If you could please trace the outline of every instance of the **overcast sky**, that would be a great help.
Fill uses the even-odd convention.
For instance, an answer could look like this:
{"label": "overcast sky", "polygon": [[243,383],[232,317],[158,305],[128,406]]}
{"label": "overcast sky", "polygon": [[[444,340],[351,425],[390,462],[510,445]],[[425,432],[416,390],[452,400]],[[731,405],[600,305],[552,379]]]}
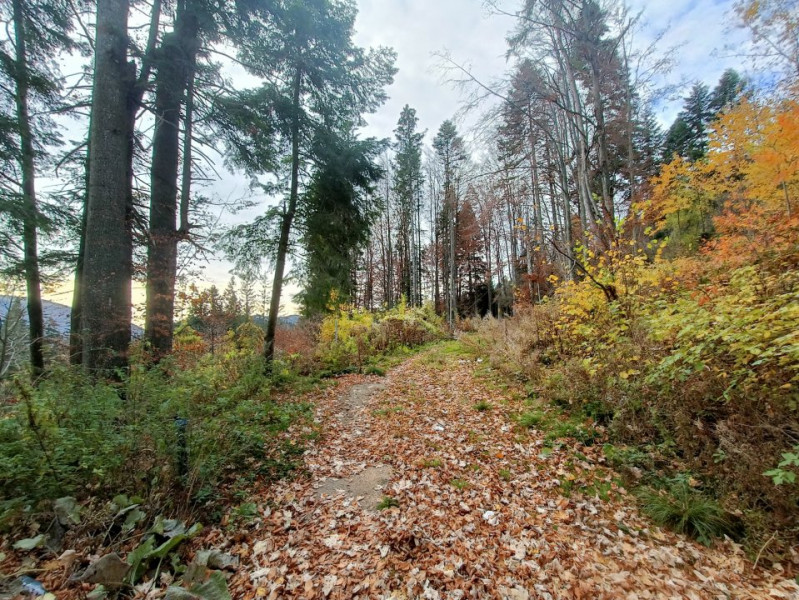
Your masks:
{"label": "overcast sky", "polygon": [[[427,130],[426,144],[430,143],[442,121],[458,115],[464,95],[449,83],[438,54],[446,52],[458,63],[468,66],[476,77],[488,84],[501,80],[508,69],[505,57],[507,32],[515,25],[512,18],[489,14],[481,0],[359,0],[356,41],[361,46],[391,46],[397,53],[398,74],[388,91],[390,98],[376,114],[369,115],[365,135],[391,138],[402,107],[407,104],[416,109],[421,130]],[[725,69],[732,66],[741,69],[742,60],[724,47],[740,48],[748,37],[744,32],[730,26],[733,0],[628,0],[632,14],[644,10],[643,26],[636,38],[640,47],[648,46],[662,30],[668,31],[658,46],[660,53],[677,46],[672,72],[663,75],[662,83],[685,83],[677,92],[683,92],[692,81],[702,80],[712,87]],[[212,187],[215,193],[225,199],[248,195],[247,179],[227,173],[222,169],[223,179]],[[223,287],[230,276],[230,264],[218,259],[203,269],[206,281]],[[679,100],[659,102],[658,112],[663,124],[670,122],[679,109]],[[471,113],[457,123],[467,139],[478,115]],[[249,212],[241,215],[225,217],[227,222],[239,222],[253,214]],[[505,0],[502,5],[508,12],[518,6],[518,0]],[[288,312],[294,310],[288,298],[297,288],[290,286],[284,303]]]}
{"label": "overcast sky", "polygon": [[[492,83],[504,76],[509,67],[505,59],[507,33],[514,25],[513,18],[490,14],[481,0],[359,0],[356,41],[363,46],[391,46],[397,51],[399,71],[389,91],[390,99],[377,114],[369,116],[368,134],[383,137],[391,137],[402,107],[407,103],[417,110],[421,129],[428,129],[428,144],[443,121],[456,115],[462,102],[462,93],[451,85],[436,54],[447,51],[456,62],[469,66],[474,75],[485,83]],[[712,86],[727,67],[740,67],[740,59],[723,50],[725,46],[740,46],[747,37],[743,31],[728,27],[733,2],[729,0],[629,0],[631,15],[643,10],[642,30],[635,35],[640,47],[649,46],[660,31],[667,31],[658,48],[663,52],[676,47],[675,66],[669,74],[664,74],[664,83],[704,81]],[[679,101],[660,105],[662,121],[669,122],[679,108]],[[502,5],[509,12],[519,4],[514,0],[505,0]],[[475,121],[467,119],[459,125],[466,128]]]}

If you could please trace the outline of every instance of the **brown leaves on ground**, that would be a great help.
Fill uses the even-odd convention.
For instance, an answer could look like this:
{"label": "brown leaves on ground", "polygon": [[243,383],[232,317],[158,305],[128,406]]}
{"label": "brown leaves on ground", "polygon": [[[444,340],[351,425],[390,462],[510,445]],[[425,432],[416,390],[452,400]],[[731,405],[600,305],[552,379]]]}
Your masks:
{"label": "brown leaves on ground", "polygon": [[[259,516],[231,547],[242,557],[242,566],[230,585],[236,598],[511,598],[799,598],[799,586],[776,573],[755,569],[735,545],[727,541],[710,550],[684,538],[651,527],[615,483],[609,502],[577,493],[565,498],[560,489],[562,480],[613,480],[602,466],[600,449],[563,446],[543,452],[543,433],[518,429],[509,416],[519,408],[485,388],[474,376],[474,363],[465,360],[431,361],[415,358],[392,372],[354,418],[339,419],[340,413],[351,413],[349,387],[376,380],[352,375],[317,400],[325,434],[305,455],[306,478],[273,485],[258,500]],[[390,465],[393,474],[380,494],[394,500],[382,511],[341,493],[330,495],[316,493],[327,478],[349,479],[376,465]],[[491,410],[475,410],[476,402],[490,400]],[[217,544],[225,537],[220,530],[211,533]]]}

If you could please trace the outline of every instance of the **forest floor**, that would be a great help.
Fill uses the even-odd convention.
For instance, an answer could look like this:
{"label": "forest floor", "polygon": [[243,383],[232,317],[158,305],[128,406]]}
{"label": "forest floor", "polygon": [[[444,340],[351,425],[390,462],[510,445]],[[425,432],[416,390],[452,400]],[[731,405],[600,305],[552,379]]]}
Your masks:
{"label": "forest floor", "polygon": [[240,557],[240,565],[229,585],[234,598],[753,598],[799,598],[799,586],[777,571],[755,568],[736,544],[727,540],[709,548],[654,526],[637,511],[635,501],[604,462],[600,446],[585,446],[569,439],[547,444],[545,431],[520,427],[513,418],[525,407],[523,395],[513,393],[482,362],[463,352],[457,342],[435,346],[390,371],[386,377],[346,376],[314,398],[322,434],[304,455],[304,475],[265,487],[251,501],[258,505],[257,514],[231,536],[230,527],[205,530],[201,544],[212,544]]}

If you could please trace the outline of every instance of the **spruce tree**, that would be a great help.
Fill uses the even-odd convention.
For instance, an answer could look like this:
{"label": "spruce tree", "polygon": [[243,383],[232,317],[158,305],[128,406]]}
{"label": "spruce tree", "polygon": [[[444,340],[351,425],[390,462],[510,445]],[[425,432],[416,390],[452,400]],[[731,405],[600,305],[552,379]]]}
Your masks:
{"label": "spruce tree", "polygon": [[322,134],[317,140],[315,153],[318,163],[301,204],[300,217],[304,249],[303,290],[298,297],[306,315],[322,314],[328,310],[329,300],[334,290],[341,302],[351,302],[353,298],[353,273],[357,266],[357,259],[368,242],[371,227],[377,215],[378,208],[371,193],[382,172],[376,162],[377,157],[384,147],[383,143],[374,139],[358,140],[351,134],[344,137]]}
{"label": "spruce tree", "polygon": [[395,148],[393,188],[398,208],[398,250],[401,260],[400,271],[402,292],[413,306],[421,303],[421,280],[419,268],[419,241],[417,235],[419,226],[420,198],[423,182],[421,163],[423,132],[417,132],[418,119],[415,110],[406,104],[400,116],[395,132]]}
{"label": "spruce tree", "polygon": [[[257,221],[258,227],[241,228],[237,232],[239,239],[266,239],[274,261],[274,276],[264,351],[268,363],[274,357],[274,341],[288,255],[294,223],[303,194],[305,166],[313,162],[313,146],[318,132],[340,132],[361,124],[363,114],[375,110],[386,98],[384,88],[393,80],[395,53],[383,48],[367,52],[355,45],[353,39],[356,10],[353,0],[283,0],[275,3],[270,12],[251,22],[241,49],[245,62],[254,73],[264,76],[268,80],[260,89],[246,94],[264,99],[269,105],[256,110],[258,122],[270,132],[261,138],[266,145],[261,149],[234,142],[235,158],[255,173],[276,175],[285,185],[271,190],[284,193],[279,207]],[[283,160],[274,160],[275,155],[282,156]]]}
{"label": "spruce tree", "polygon": [[456,250],[458,203],[457,182],[459,169],[465,158],[465,152],[463,140],[458,134],[456,126],[451,120],[447,120],[441,125],[433,142],[433,146],[442,168],[444,181],[443,190],[444,197],[441,215],[442,239],[446,240],[447,247],[443,254],[444,258],[443,271],[447,273],[444,286],[446,299],[447,317],[450,327],[454,327],[457,305],[457,265]]}
{"label": "spruce tree", "polygon": [[45,336],[42,306],[42,272],[40,250],[40,234],[51,226],[46,209],[37,195],[37,172],[41,173],[46,157],[45,146],[58,140],[52,122],[46,115],[61,108],[61,88],[54,60],[63,52],[75,46],[70,37],[71,25],[69,5],[61,0],[34,2],[30,0],[11,0],[0,9],[0,14],[9,27],[9,39],[0,48],[0,78],[2,90],[0,124],[0,159],[9,166],[3,170],[9,174],[0,184],[0,204],[7,218],[3,219],[11,237],[21,239],[21,243],[3,244],[3,260],[10,276],[23,275],[26,285],[30,365],[34,380],[42,373],[45,366],[43,342]]}

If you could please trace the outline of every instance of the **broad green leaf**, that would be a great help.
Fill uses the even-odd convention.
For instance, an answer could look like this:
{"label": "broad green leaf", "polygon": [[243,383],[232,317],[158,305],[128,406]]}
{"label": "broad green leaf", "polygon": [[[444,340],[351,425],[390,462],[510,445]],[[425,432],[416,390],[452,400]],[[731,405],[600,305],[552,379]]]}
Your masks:
{"label": "broad green leaf", "polygon": [[28,538],[17,541],[12,547],[17,550],[29,551],[42,546],[44,543],[46,538],[45,534],[40,534],[32,538]]}

